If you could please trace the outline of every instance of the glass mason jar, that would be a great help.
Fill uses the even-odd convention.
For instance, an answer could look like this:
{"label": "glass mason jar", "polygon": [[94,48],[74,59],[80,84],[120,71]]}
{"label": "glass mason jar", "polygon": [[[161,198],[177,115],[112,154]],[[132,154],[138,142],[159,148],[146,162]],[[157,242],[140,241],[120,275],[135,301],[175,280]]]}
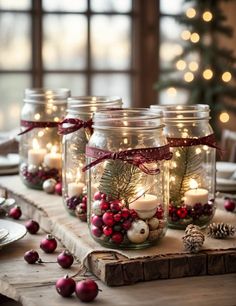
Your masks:
{"label": "glass mason jar", "polygon": [[92,117],[93,113],[101,109],[108,108],[122,108],[122,100],[120,97],[92,96],[82,96],[80,97],[74,97],[68,98],[68,105],[67,114],[60,126],[59,131],[63,136],[62,140],[63,148],[63,162],[62,185],[63,201],[66,208],[69,213],[76,216],[83,221],[86,221],[87,217],[87,196],[85,176],[81,169],[85,166],[86,161],[85,156],[85,148],[92,134]]}
{"label": "glass mason jar", "polygon": [[180,229],[184,229],[189,224],[194,224],[203,228],[207,226],[213,217],[215,210],[215,183],[216,145],[213,131],[209,123],[209,105],[174,105],[164,106],[152,105],[151,109],[157,111],[162,110],[164,115],[165,133],[169,141],[173,155],[170,165],[170,199],[168,219],[169,227]]}
{"label": "glass mason jar", "polygon": [[168,185],[168,159],[172,158],[166,138],[163,134],[163,124],[162,113],[154,114],[147,109],[123,109],[110,112],[96,112],[93,117],[93,123],[94,132],[86,148],[87,164],[85,168],[88,172],[87,180],[88,188],[88,219],[91,235],[100,244],[110,248],[140,249],[153,245],[165,234],[167,221]]}
{"label": "glass mason jar", "polygon": [[58,123],[65,114],[68,96],[70,95],[70,91],[67,89],[57,89],[55,90],[39,88],[34,88],[30,89],[26,89],[25,94],[24,103],[21,114],[21,134],[19,147],[20,161],[20,176],[25,185],[31,188],[38,189],[42,189],[43,182],[48,179],[51,178],[58,182],[61,180],[61,138],[57,132],[57,127]]}

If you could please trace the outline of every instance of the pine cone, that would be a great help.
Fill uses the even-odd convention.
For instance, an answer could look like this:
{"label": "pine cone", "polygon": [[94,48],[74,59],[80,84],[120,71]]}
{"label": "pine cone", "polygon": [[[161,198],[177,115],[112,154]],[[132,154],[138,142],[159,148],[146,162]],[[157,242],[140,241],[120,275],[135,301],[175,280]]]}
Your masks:
{"label": "pine cone", "polygon": [[189,225],[188,225],[185,231],[185,234],[182,239],[183,239],[183,242],[185,250],[192,253],[197,253],[201,248],[204,242],[205,238],[203,233],[201,232],[199,227],[191,224]]}
{"label": "pine cone", "polygon": [[222,239],[226,238],[235,234],[236,228],[233,226],[229,224],[221,223],[213,223],[209,225],[207,229],[207,235],[212,238],[218,239]]}

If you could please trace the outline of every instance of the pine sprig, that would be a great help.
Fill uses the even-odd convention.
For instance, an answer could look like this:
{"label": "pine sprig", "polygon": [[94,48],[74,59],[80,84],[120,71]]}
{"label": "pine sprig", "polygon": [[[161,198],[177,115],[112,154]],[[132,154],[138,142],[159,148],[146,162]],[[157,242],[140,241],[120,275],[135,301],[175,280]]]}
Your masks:
{"label": "pine sprig", "polygon": [[175,157],[175,154],[177,151],[179,156],[174,158],[176,162],[176,167],[173,167],[170,171],[170,177],[174,177],[175,181],[171,182],[170,191],[170,198],[176,205],[180,204],[185,192],[190,189],[189,183],[190,179],[196,179],[203,175],[203,169],[202,167],[203,163],[201,154],[196,154],[196,146],[192,146],[188,147],[178,147],[178,149],[173,152]]}
{"label": "pine sprig", "polygon": [[124,200],[127,204],[133,200],[137,194],[137,185],[141,182],[142,174],[138,167],[122,161],[116,160],[117,161],[109,160],[106,164],[104,171],[100,180],[99,191],[106,194],[113,199]]}

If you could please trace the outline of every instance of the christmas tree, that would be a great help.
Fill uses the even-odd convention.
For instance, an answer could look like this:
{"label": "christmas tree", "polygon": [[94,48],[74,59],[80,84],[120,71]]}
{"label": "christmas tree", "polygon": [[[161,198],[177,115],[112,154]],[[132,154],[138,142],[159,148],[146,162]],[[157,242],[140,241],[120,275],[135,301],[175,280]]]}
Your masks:
{"label": "christmas tree", "polygon": [[[221,46],[219,42],[222,36],[232,37],[233,33],[232,28],[227,25],[227,19],[222,10],[221,6],[222,2],[226,2],[228,0],[184,0],[183,3],[187,8],[183,14],[176,16],[177,20],[184,28],[181,35],[183,49],[182,53],[174,58],[169,67],[165,67],[161,72],[161,77],[155,88],[160,91],[167,88],[182,89],[187,91],[188,95],[187,103],[192,104],[207,104],[211,107],[212,124],[215,131],[217,132],[217,121],[221,112],[229,110],[236,112],[236,104],[233,103],[233,99],[236,98],[236,69],[234,66],[236,62],[236,58],[233,54],[233,51]],[[226,117],[228,113],[223,113]]]}

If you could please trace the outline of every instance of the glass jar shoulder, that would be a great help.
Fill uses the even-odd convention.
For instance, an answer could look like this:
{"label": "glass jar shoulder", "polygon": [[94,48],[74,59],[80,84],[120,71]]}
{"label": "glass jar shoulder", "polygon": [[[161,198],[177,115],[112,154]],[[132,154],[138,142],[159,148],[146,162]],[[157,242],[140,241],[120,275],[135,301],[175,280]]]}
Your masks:
{"label": "glass jar shoulder", "polygon": [[172,123],[166,122],[165,125],[164,129],[164,133],[167,137],[174,138],[196,138],[203,137],[209,135],[213,133],[213,130],[211,126],[208,121],[201,121],[197,122],[170,122]]}

